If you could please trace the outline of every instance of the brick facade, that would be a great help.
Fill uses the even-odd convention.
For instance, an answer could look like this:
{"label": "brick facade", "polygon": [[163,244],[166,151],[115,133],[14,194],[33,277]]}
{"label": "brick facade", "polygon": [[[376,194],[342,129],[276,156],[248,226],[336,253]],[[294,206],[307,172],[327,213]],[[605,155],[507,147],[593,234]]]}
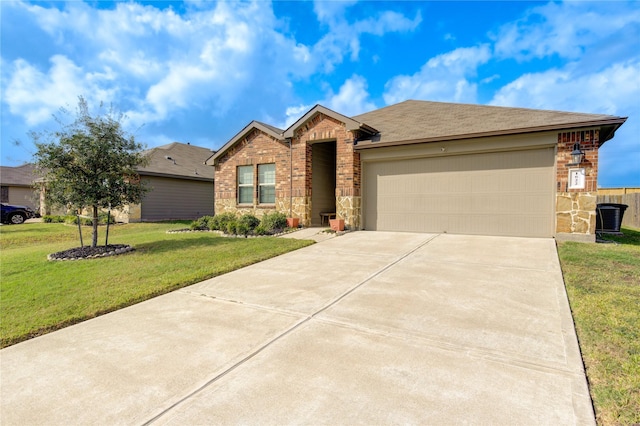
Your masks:
{"label": "brick facade", "polygon": [[[355,229],[359,227],[361,213],[359,209],[348,208],[349,203],[360,205],[360,193],[361,183],[359,154],[354,149],[354,137],[352,132],[346,130],[345,125],[332,117],[320,113],[316,115],[305,124],[299,128],[293,141],[294,146],[302,145],[306,147],[306,172],[305,187],[309,197],[314,196],[311,192],[312,184],[312,170],[311,145],[315,143],[336,140],[336,184],[335,193],[337,202],[336,207],[337,217],[345,220],[345,226]],[[311,223],[311,217],[304,217],[301,221],[306,225]]]}
{"label": "brick facade", "polygon": [[[300,219],[302,225],[310,227],[313,198],[313,143],[335,142],[336,171],[335,182],[335,204],[337,217],[344,219],[347,229],[359,229],[362,224],[362,181],[360,153],[354,149],[354,143],[362,128],[353,129],[353,125],[347,117],[343,123],[341,116],[325,109],[313,109],[291,128],[284,132],[259,123],[249,127],[245,134],[237,136],[216,160],[215,189],[215,212],[220,213],[229,211],[242,214],[251,213],[259,217],[265,212],[276,210]],[[598,150],[601,144],[600,126],[584,129],[574,129],[557,133],[555,168],[556,199],[555,208],[555,234],[582,240],[595,240],[595,210],[598,168]],[[258,165],[274,163],[276,167],[275,203],[264,205],[258,204]],[[248,165],[254,166],[253,203],[249,205],[238,205],[237,167]],[[584,170],[584,188],[569,189],[569,171],[576,168]],[[575,143],[579,143],[585,157],[579,165],[571,165],[571,153]]]}
{"label": "brick facade", "polygon": [[[598,167],[599,129],[590,129],[558,133],[557,143],[556,168],[556,235],[562,238],[571,235],[573,239],[588,241],[595,241],[596,211],[597,181]],[[569,188],[569,170],[579,168],[585,170],[585,184],[583,189]],[[580,148],[585,154],[581,164],[576,166],[571,165],[571,153],[575,143],[580,143]]]}
{"label": "brick facade", "polygon": [[[288,141],[280,141],[257,129],[252,129],[217,161],[214,187],[215,213],[234,212],[241,214],[250,213],[260,217],[266,212],[277,210],[301,219],[300,223],[308,227],[311,223],[312,183],[312,143],[336,141],[336,177],[337,217],[345,219],[345,225],[356,229],[360,223],[360,192],[361,182],[359,153],[354,152],[354,138],[352,132],[346,130],[345,125],[337,120],[322,113],[318,113],[300,126],[291,141],[291,152]],[[274,204],[262,205],[258,204],[258,164],[276,163],[276,199]],[[254,166],[254,193],[252,205],[238,205],[237,200],[237,167],[248,165]]]}
{"label": "brick facade", "polygon": [[[599,134],[599,130],[595,129],[589,130],[565,132],[558,134],[556,163],[557,165],[556,171],[557,191],[562,192],[597,192]],[[569,167],[566,166],[571,163],[571,153],[575,143],[580,143],[580,148],[586,154],[579,168],[585,168],[585,189],[568,189],[568,175]]]}
{"label": "brick facade", "polygon": [[[277,140],[263,132],[254,129],[234,146],[229,149],[219,160],[215,168],[214,196],[216,213],[232,212],[251,213],[259,217],[263,215],[265,211],[274,211],[279,199],[289,197],[290,192],[289,183],[289,149],[288,144]],[[276,203],[264,205],[258,204],[258,165],[276,163]],[[249,165],[253,166],[254,190],[253,205],[237,205],[237,167]]]}

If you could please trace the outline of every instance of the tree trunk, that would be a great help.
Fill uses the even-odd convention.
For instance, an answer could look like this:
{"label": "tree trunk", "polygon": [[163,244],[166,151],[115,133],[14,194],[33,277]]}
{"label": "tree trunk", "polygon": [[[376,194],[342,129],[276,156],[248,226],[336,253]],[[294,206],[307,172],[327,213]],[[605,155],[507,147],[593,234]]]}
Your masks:
{"label": "tree trunk", "polygon": [[107,221],[105,239],[105,247],[109,246],[108,245],[109,230],[110,222],[111,211],[109,208],[107,216]]}
{"label": "tree trunk", "polygon": [[98,239],[98,207],[99,206],[96,205],[92,206],[93,214],[93,219],[92,226],[93,224],[92,239],[92,246],[93,248],[97,247]]}

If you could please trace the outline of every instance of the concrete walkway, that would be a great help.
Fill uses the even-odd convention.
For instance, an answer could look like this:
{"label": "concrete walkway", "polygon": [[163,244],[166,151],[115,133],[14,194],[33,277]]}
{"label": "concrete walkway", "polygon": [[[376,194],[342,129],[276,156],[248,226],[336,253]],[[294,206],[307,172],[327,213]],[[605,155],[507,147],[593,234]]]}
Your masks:
{"label": "concrete walkway", "polygon": [[536,424],[594,424],[594,417],[553,240],[355,231],[2,350],[0,354],[1,425],[188,424]]}

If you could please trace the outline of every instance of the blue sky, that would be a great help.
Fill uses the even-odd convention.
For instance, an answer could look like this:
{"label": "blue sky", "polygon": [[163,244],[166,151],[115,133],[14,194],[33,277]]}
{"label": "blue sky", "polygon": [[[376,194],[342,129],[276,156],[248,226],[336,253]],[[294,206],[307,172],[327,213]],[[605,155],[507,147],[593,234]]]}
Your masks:
{"label": "blue sky", "polygon": [[149,148],[176,141],[217,149],[253,119],[284,128],[317,103],[349,116],[410,99],[414,99],[598,113],[629,117],[614,138],[601,148],[599,182],[600,187],[640,186],[640,3],[619,1],[551,2],[497,1],[444,2],[326,1],[249,2],[167,1],[111,2],[100,1],[32,2],[4,0],[0,2],[1,36],[1,165],[16,166],[30,160],[35,148],[27,132],[58,128],[52,117],[62,106],[73,110],[81,94],[93,105],[110,104],[127,115],[125,127]]}

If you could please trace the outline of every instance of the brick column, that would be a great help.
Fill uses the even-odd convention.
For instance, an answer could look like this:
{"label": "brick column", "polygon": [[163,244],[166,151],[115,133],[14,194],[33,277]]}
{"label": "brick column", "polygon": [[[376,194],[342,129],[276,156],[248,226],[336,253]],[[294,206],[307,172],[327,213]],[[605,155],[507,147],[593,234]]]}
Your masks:
{"label": "brick column", "polygon": [[[559,133],[558,138],[556,164],[556,179],[557,183],[556,200],[556,238],[561,239],[568,239],[582,241],[595,241],[597,182],[598,164],[599,130],[595,129],[574,131]],[[570,188],[569,175],[570,169],[584,169],[584,188]],[[571,153],[575,143],[580,143],[580,148],[585,154],[581,165],[568,166],[571,162]]]}

